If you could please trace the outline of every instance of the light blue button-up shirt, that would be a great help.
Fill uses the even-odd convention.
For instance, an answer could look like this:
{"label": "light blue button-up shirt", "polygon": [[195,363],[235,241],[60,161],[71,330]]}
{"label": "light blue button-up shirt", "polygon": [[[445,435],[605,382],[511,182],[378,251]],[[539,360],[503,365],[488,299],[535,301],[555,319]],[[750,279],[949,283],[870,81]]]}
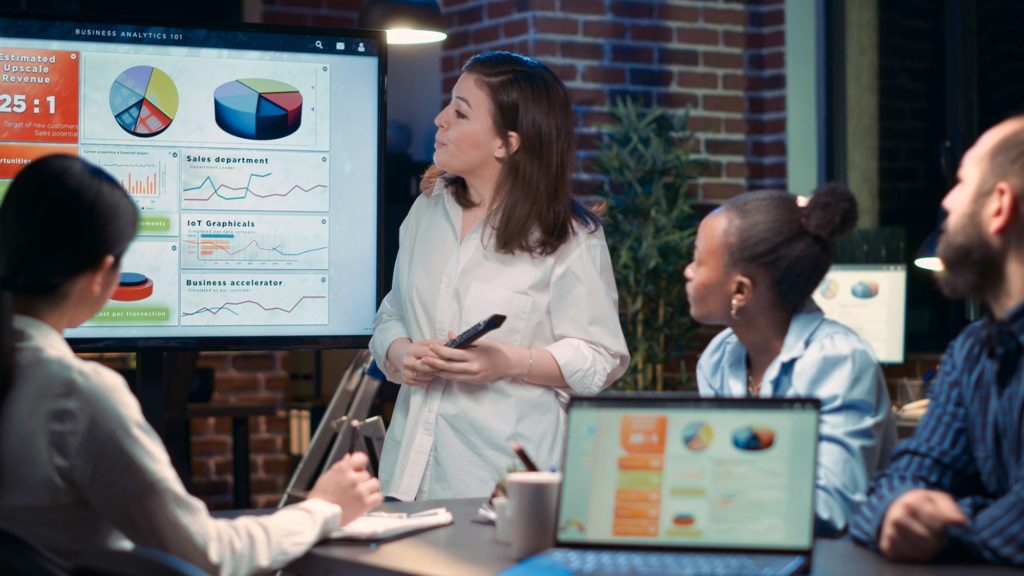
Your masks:
{"label": "light blue button-up shirt", "polygon": [[[895,439],[895,429],[890,400],[883,375],[869,344],[847,327],[833,320],[825,319],[822,311],[811,299],[792,319],[780,352],[765,371],[760,390],[760,397],[814,397],[821,400],[815,510],[820,531],[841,533],[865,498],[869,480],[878,466],[885,464]],[[730,328],[715,337],[700,357],[697,367],[698,384],[701,396],[742,397],[748,395],[746,349]]]}

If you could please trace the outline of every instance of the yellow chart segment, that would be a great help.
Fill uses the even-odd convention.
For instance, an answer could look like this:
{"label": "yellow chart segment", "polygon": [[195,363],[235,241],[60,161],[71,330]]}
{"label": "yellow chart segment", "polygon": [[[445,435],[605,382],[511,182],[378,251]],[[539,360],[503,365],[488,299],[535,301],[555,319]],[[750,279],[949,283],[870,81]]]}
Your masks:
{"label": "yellow chart segment", "polygon": [[145,98],[171,119],[173,119],[177,111],[179,103],[179,96],[176,88],[170,77],[160,69],[153,68],[146,91]]}
{"label": "yellow chart segment", "polygon": [[294,92],[298,91],[296,88],[286,83],[271,79],[253,78],[237,80],[241,83],[259,93]]}

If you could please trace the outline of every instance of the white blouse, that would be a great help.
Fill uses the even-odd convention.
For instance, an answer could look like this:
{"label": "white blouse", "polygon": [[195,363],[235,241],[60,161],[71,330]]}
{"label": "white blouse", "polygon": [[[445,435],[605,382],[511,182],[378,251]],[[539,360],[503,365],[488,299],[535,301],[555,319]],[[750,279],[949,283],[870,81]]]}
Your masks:
{"label": "white blouse", "polygon": [[300,556],[339,524],[341,508],[322,500],[308,500],[265,516],[227,520],[211,518],[204,503],[186,492],[161,441],[143,417],[139,404],[120,375],[104,366],[77,358],[61,335],[50,326],[32,317],[14,316],[17,381],[0,412],[0,527],[71,564],[88,552],[106,548],[129,549],[136,545],[160,549],[185,560],[210,573],[245,574],[278,569]]}
{"label": "white blouse", "polygon": [[[396,339],[447,339],[448,330],[458,333],[494,313],[507,315],[504,325],[484,337],[516,347],[543,348],[552,354],[573,394],[596,394],[623,374],[630,360],[617,313],[617,292],[603,229],[591,233],[578,226],[575,235],[553,254],[543,257],[495,252],[480,223],[459,244],[462,210],[440,181],[432,193],[419,196],[402,225],[393,286],[377,313],[370,349],[383,369],[388,348]],[[513,459],[507,443],[518,440],[541,468],[560,465],[564,431],[566,391],[512,379],[503,379],[484,385],[437,380],[423,387],[402,385],[383,450],[380,476],[384,494],[405,500],[488,496]],[[401,382],[400,374],[388,373],[389,380]]]}

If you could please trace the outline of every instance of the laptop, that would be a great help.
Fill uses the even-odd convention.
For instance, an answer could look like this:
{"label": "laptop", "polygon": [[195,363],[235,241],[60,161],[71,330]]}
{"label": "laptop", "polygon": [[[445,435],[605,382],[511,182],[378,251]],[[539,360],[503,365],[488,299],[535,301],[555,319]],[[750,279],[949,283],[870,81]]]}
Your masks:
{"label": "laptop", "polygon": [[554,547],[501,572],[503,576],[585,574],[790,574],[809,571],[814,539],[814,492],[820,402],[816,399],[717,399],[678,395],[606,395],[572,398],[568,406],[568,425]]}

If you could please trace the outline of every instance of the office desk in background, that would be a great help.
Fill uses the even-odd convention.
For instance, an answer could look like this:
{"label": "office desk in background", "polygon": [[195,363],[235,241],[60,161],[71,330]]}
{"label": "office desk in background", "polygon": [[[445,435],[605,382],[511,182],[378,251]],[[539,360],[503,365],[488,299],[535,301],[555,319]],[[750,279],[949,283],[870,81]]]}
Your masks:
{"label": "office desk in background", "polygon": [[[493,526],[472,522],[483,499],[459,499],[404,503],[388,503],[382,510],[412,512],[445,505],[456,519],[454,524],[378,545],[356,544],[327,541],[315,547],[311,552],[286,568],[286,572],[304,576],[317,576],[331,574],[463,576],[491,576],[516,563],[508,545],[495,542]],[[978,565],[955,565],[951,566],[892,564],[871,552],[853,544],[849,537],[836,540],[818,539],[815,544],[812,574],[827,576],[921,576],[965,574],[986,576],[991,575],[1020,575],[1024,572],[1012,568]]]}

